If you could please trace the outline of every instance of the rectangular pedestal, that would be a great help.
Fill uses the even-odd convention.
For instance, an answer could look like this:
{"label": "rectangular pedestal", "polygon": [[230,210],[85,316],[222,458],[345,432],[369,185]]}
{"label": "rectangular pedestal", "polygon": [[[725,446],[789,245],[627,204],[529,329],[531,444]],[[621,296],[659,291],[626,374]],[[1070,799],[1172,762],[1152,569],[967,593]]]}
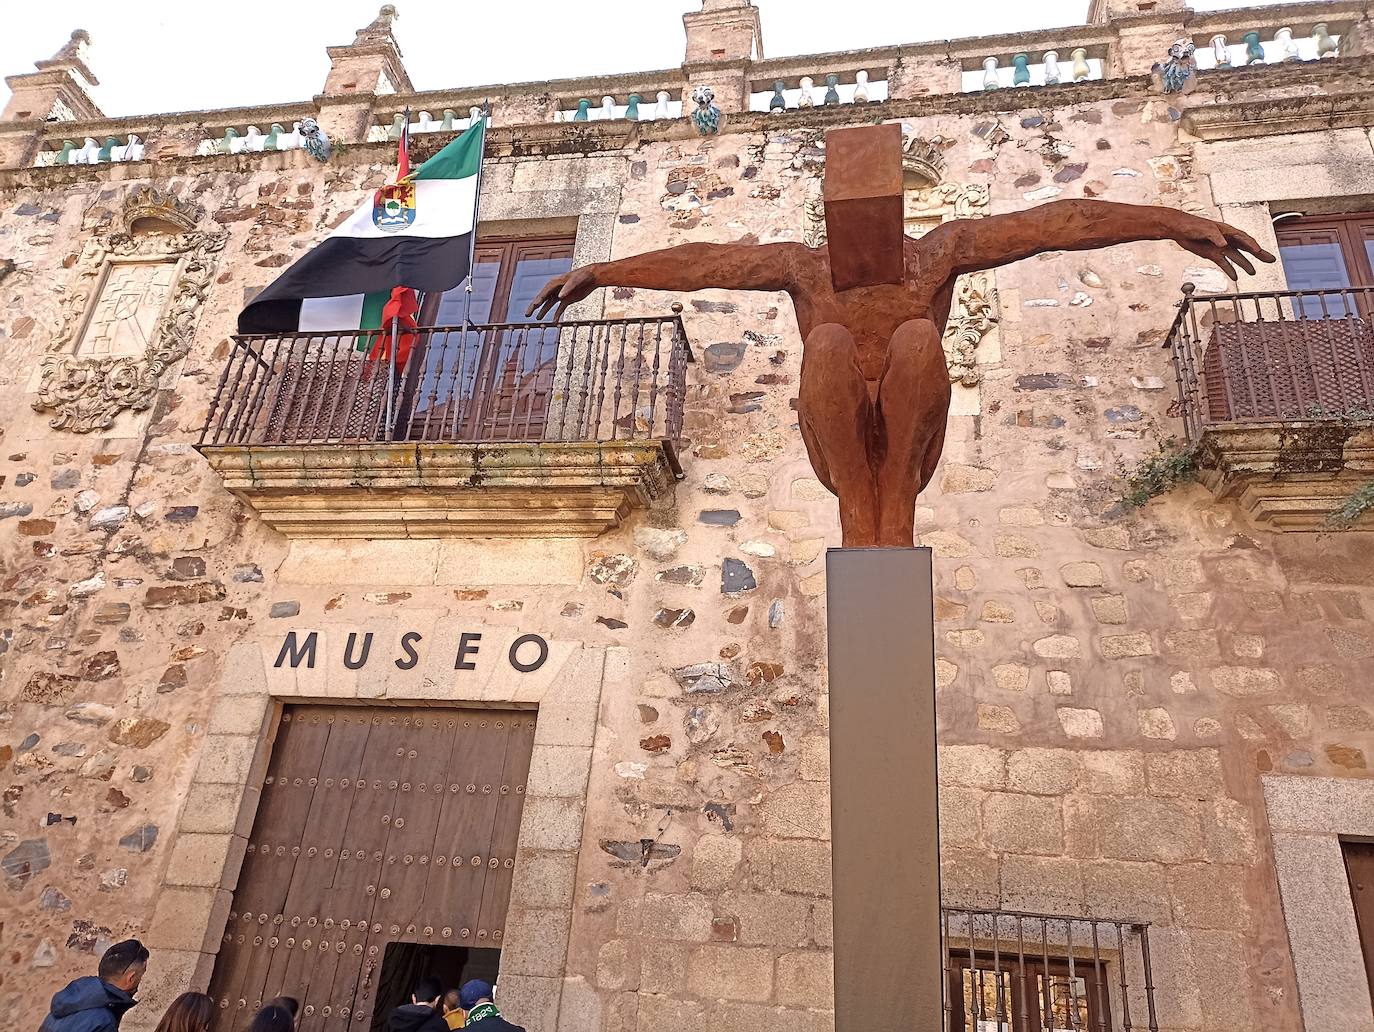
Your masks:
{"label": "rectangular pedestal", "polygon": [[942,982],[931,550],[927,548],[885,549],[830,549],[827,555],[827,590],[836,1032],[937,1032],[942,1026]]}

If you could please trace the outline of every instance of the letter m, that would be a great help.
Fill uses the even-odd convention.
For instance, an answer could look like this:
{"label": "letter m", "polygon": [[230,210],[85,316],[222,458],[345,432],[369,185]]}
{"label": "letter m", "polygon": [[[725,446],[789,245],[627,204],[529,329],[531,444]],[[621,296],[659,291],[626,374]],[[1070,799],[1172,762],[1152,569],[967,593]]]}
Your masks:
{"label": "letter m", "polygon": [[281,649],[273,667],[280,668],[287,660],[292,668],[298,668],[303,658],[307,668],[312,670],[315,664],[317,639],[317,632],[310,632],[306,637],[303,645],[298,645],[296,632],[292,631],[287,633]]}

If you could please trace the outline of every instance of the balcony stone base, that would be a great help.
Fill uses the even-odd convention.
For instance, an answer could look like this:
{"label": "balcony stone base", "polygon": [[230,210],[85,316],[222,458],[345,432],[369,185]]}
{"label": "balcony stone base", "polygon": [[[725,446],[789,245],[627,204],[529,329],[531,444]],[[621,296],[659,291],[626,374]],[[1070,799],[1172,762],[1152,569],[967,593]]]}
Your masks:
{"label": "balcony stone base", "polygon": [[480,444],[442,443],[372,443],[321,445],[202,446],[200,450],[233,494],[257,511],[265,523],[292,538],[594,537],[619,525],[632,509],[644,507],[666,492],[678,469],[671,445],[660,441],[629,442],[556,442]]}
{"label": "balcony stone base", "polygon": [[[1256,522],[1279,531],[1318,531],[1335,529],[1329,521],[1330,514],[1341,507],[1350,495],[1374,480],[1374,427],[1364,424],[1314,421],[1209,425],[1204,429],[1199,454],[1199,479],[1219,499],[1233,499]],[[1374,530],[1374,513],[1366,513],[1349,529]]]}

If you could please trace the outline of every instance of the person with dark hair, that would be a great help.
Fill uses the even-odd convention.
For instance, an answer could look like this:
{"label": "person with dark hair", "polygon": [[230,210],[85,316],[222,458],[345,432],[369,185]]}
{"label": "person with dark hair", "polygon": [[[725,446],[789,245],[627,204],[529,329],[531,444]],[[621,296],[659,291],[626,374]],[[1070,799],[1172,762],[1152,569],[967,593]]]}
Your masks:
{"label": "person with dark hair", "polygon": [[454,1030],[464,1027],[466,1014],[461,1002],[460,991],[455,988],[447,991],[444,995],[440,1010],[449,1029]]}
{"label": "person with dark hair", "polygon": [[279,996],[270,1001],[268,1005],[280,1007],[288,1011],[294,1021],[298,1019],[299,1013],[299,1002],[296,998],[287,996]]}
{"label": "person with dark hair", "polygon": [[214,1011],[214,1002],[208,995],[197,992],[186,992],[177,997],[164,1013],[156,1028],[156,1032],[208,1032]]}
{"label": "person with dark hair", "polygon": [[466,1027],[478,1026],[478,1032],[526,1032],[523,1028],[506,1021],[493,1001],[495,993],[492,985],[482,980],[471,980],[463,985],[460,990],[460,1001],[467,1013]]}
{"label": "person with dark hair", "polygon": [[438,979],[427,975],[418,982],[412,994],[410,1003],[399,1006],[388,1016],[388,1032],[448,1032],[449,1026],[438,1009],[445,991]]}
{"label": "person with dark hair", "polygon": [[149,952],[138,940],[130,939],[113,944],[103,954],[98,966],[98,975],[75,979],[52,997],[50,1012],[41,1025],[39,1032],[116,1032],[125,1013],[137,1003],[134,997],[146,969]]}
{"label": "person with dark hair", "polygon": [[293,1032],[295,1023],[292,1013],[287,1007],[279,1005],[274,1001],[262,1007],[258,1012],[249,1027],[249,1032]]}

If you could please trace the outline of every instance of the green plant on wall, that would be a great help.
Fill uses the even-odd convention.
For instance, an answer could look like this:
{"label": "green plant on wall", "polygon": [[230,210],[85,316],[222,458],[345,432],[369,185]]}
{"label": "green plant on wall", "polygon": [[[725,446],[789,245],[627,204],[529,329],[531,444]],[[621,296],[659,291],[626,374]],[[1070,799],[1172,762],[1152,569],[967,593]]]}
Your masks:
{"label": "green plant on wall", "polygon": [[1124,476],[1124,486],[1121,496],[1122,504],[1129,509],[1138,508],[1181,483],[1192,481],[1196,477],[1198,448],[1196,444],[1184,445],[1171,438],[1161,444],[1156,452],[1144,458]]}
{"label": "green plant on wall", "polygon": [[1333,529],[1345,529],[1350,527],[1366,513],[1374,509],[1374,481],[1370,481],[1352,493],[1341,506],[1327,515],[1326,524]]}

